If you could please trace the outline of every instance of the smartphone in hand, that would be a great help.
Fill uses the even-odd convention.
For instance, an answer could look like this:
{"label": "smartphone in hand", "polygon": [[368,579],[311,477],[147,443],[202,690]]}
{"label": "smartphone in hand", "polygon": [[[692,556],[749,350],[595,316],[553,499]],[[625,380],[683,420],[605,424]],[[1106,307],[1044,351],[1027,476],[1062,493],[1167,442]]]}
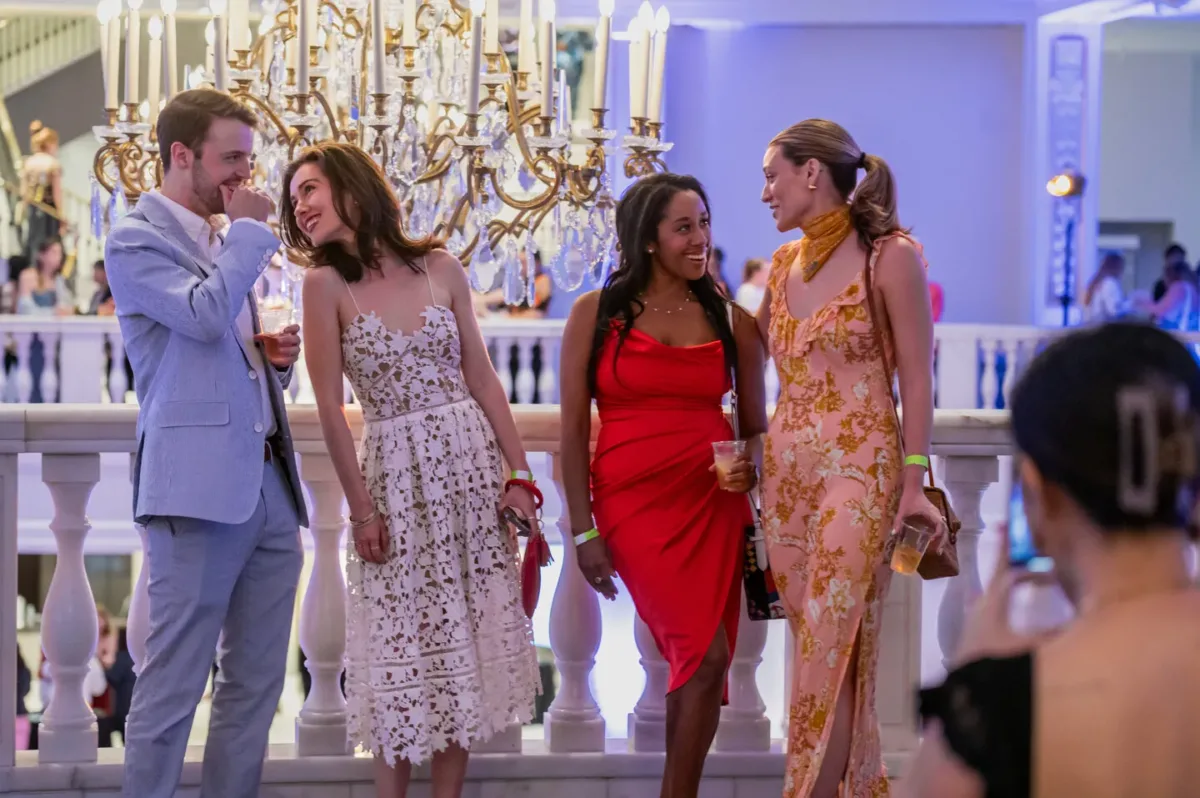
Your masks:
{"label": "smartphone in hand", "polygon": [[1011,566],[1033,571],[1048,571],[1052,569],[1053,561],[1039,552],[1033,539],[1026,515],[1020,471],[1020,455],[1013,455],[1012,462],[1011,484],[1007,512],[1007,518],[1009,537],[1008,561]]}

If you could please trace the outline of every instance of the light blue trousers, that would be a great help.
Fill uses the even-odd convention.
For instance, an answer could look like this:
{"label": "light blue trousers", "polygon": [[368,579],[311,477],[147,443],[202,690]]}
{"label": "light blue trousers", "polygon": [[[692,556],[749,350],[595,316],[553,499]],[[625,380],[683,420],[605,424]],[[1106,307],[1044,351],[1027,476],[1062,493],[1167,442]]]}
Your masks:
{"label": "light blue trousers", "polygon": [[265,463],[260,501],[252,516],[243,524],[229,525],[187,518],[154,518],[147,527],[150,631],[127,722],[123,798],[174,798],[195,714],[215,658],[218,666],[202,772],[201,798],[257,798],[269,732],[283,687],[295,596],[303,558],[297,513],[281,465],[274,460]]}

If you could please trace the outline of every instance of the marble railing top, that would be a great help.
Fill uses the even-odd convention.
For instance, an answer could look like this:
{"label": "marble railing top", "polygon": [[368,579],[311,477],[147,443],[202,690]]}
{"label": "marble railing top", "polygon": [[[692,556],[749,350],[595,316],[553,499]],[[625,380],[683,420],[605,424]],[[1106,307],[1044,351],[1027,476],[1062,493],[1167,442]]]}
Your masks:
{"label": "marble railing top", "polygon": [[[61,404],[57,405],[0,405],[0,453],[44,453],[59,454],[113,452],[133,452],[135,445],[137,407],[126,405]],[[940,455],[996,455],[1006,453],[1010,448],[1007,413],[1003,411],[971,410],[936,410],[933,436],[934,452]],[[557,452],[559,447],[559,408],[555,405],[515,405],[512,410],[528,452]],[[315,405],[290,405],[288,414],[297,452],[319,454],[325,449]],[[361,432],[362,418],[360,408],[347,406],[345,412],[355,436]]]}
{"label": "marble railing top", "polygon": [[[75,316],[64,317],[0,315],[0,333],[43,332],[56,332],[86,334],[118,331],[118,322],[115,317]],[[993,339],[997,341],[1013,341],[1051,337],[1073,328],[1039,327],[1030,325],[959,323],[940,322],[935,325],[936,337],[941,340]],[[481,330],[488,337],[536,338],[543,337],[560,337],[565,325],[565,319],[518,319],[498,315],[480,319]],[[1200,343],[1200,332],[1176,333],[1192,343]]]}

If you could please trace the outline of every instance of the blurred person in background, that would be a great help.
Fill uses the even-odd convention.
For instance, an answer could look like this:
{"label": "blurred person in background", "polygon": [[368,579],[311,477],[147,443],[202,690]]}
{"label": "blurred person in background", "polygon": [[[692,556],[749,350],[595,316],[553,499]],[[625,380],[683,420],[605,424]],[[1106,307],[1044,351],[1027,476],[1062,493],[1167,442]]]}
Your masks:
{"label": "blurred person in background", "polygon": [[735,300],[741,307],[751,314],[756,314],[764,298],[769,275],[766,261],[758,258],[753,258],[746,261],[743,268],[742,282],[737,289]]}

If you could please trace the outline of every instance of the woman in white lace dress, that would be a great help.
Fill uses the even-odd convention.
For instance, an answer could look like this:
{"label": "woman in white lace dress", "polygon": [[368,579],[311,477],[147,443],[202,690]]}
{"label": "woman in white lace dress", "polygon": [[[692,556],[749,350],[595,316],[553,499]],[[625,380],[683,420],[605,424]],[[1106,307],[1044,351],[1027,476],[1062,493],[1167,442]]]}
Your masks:
{"label": "woman in white lace dress", "polygon": [[[280,216],[286,241],[313,261],[303,285],[303,327],[306,355],[325,440],[349,504],[353,536],[348,548],[347,691],[350,741],[374,754],[376,791],[380,798],[405,796],[412,766],[431,758],[435,798],[456,798],[461,792],[469,748],[513,724],[529,722],[540,681],[530,626],[521,606],[516,541],[499,519],[506,506],[534,519],[534,498],[526,487],[505,488],[502,457],[522,479],[532,479],[506,395],[488,357],[462,264],[440,247],[403,236],[397,202],[375,163],[357,147],[324,143],[305,151],[287,168]],[[365,416],[365,428],[358,457],[343,411],[343,373],[350,379]]]}

